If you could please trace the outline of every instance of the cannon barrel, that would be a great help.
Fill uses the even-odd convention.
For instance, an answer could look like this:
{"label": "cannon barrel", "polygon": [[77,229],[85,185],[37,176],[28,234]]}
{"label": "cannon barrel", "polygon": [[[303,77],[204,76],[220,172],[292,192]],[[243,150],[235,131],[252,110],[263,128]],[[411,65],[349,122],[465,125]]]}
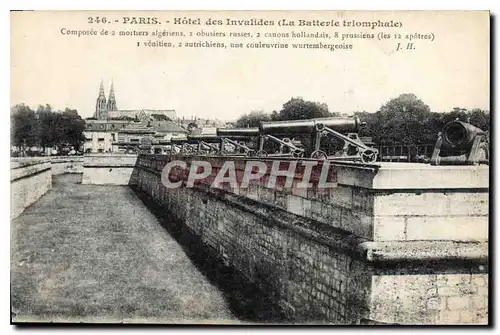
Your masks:
{"label": "cannon barrel", "polygon": [[443,146],[444,146],[450,149],[468,149],[472,144],[476,135],[480,134],[484,134],[484,131],[468,123],[456,120],[450,122],[445,125],[442,132],[443,142]]}
{"label": "cannon barrel", "polygon": [[188,143],[188,140],[186,138],[182,137],[177,137],[179,138],[173,137],[170,140],[170,141],[173,145],[174,144],[180,145],[184,143]]}
{"label": "cannon barrel", "polygon": [[259,135],[259,130],[258,126],[253,128],[217,128],[217,136],[233,139],[243,139],[251,137],[254,137]]}
{"label": "cannon barrel", "polygon": [[358,133],[360,130],[360,128],[366,124],[360,121],[359,117],[356,116],[352,117],[343,117],[321,118],[317,118],[313,120],[316,126],[320,124],[324,126],[332,129],[341,133],[346,132]]}
{"label": "cannon barrel", "polygon": [[189,143],[202,141],[208,143],[219,143],[221,139],[221,138],[215,135],[204,135],[201,134],[197,135],[189,135],[188,134],[187,139]]}
{"label": "cannon barrel", "polygon": [[171,141],[168,139],[158,139],[154,138],[156,139],[152,139],[151,144],[154,145],[167,145],[171,144]]}
{"label": "cannon barrel", "polygon": [[295,120],[283,121],[265,122],[261,122],[259,126],[259,130],[260,134],[278,134],[301,133],[311,133],[315,131],[315,126],[314,122],[311,118],[310,120]]}
{"label": "cannon barrel", "polygon": [[311,133],[316,132],[316,126],[321,125],[332,129],[339,132],[359,132],[361,123],[358,117],[350,117],[346,118],[340,117],[332,117],[328,118],[320,118],[305,120],[276,121],[274,122],[261,122],[259,128],[260,134],[279,134],[302,133]]}

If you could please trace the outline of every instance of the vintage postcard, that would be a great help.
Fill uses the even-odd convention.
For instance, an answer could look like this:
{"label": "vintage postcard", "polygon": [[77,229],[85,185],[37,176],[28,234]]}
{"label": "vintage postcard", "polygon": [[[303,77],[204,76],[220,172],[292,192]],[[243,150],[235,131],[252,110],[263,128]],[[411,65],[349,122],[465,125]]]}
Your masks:
{"label": "vintage postcard", "polygon": [[490,117],[490,13],[486,11],[12,11],[11,17],[11,211],[10,295],[12,323],[247,324],[404,325],[488,325],[488,277]]}

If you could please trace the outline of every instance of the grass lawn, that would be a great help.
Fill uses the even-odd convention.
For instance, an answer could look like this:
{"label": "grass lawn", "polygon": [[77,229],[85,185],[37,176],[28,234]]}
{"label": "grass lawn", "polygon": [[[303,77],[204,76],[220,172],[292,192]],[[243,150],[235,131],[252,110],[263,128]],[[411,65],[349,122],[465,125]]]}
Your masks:
{"label": "grass lawn", "polygon": [[11,306],[13,322],[35,321],[40,322],[136,322],[175,323],[238,323],[238,319],[231,311],[222,292],[204,276],[192,262],[175,239],[162,228],[155,217],[128,187],[84,185],[80,184],[81,175],[62,175],[53,179],[53,188],[37,202],[11,223]]}

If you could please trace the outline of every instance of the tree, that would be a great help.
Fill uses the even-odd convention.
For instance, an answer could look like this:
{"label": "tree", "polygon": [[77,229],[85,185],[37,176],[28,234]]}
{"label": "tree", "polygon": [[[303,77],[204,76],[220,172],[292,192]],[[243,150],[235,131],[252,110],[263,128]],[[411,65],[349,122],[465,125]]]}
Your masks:
{"label": "tree", "polygon": [[402,144],[411,145],[421,143],[424,138],[422,130],[430,112],[430,108],[421,100],[413,94],[402,94],[396,98],[392,99],[382,106],[375,115],[376,120],[374,124],[368,126],[365,131],[369,137],[371,135],[376,143],[391,144]]}
{"label": "tree", "polygon": [[242,115],[235,123],[236,127],[244,127],[242,128],[251,127],[258,127],[261,121],[266,122],[271,121],[271,116],[263,111],[264,110],[261,110],[257,111],[253,111],[247,114]]}
{"label": "tree", "polygon": [[299,97],[297,98],[292,98],[287,102],[283,106],[279,114],[279,120],[296,120],[316,118],[327,117],[331,116],[328,110],[328,106],[324,103],[320,103],[316,102],[306,101]]}
{"label": "tree", "polygon": [[55,145],[54,130],[54,113],[51,106],[48,104],[44,106],[41,105],[38,107],[36,112],[38,120],[38,131],[37,133],[39,141],[39,145],[43,148],[49,147],[53,147]]}
{"label": "tree", "polygon": [[77,111],[73,109],[66,108],[62,113],[54,113],[54,119],[52,133],[57,146],[61,149],[68,146],[72,146],[78,151],[82,143],[85,139],[83,132],[85,128],[85,121],[79,116]]}
{"label": "tree", "polygon": [[37,122],[34,111],[28,106],[24,104],[19,104],[11,107],[11,136],[12,144],[24,151],[26,147],[32,146],[37,144]]}
{"label": "tree", "polygon": [[468,110],[463,108],[455,107],[450,112],[444,113],[431,112],[429,107],[421,100],[417,98],[414,94],[402,94],[399,97],[392,99],[382,106],[376,113],[354,112],[361,120],[366,122],[366,127],[361,129],[360,136],[371,136],[375,143],[382,145],[404,145],[433,144],[436,142],[438,134],[443,128],[445,124],[456,119],[470,123],[481,129],[488,131],[490,122],[489,112],[478,109]]}
{"label": "tree", "polygon": [[468,118],[470,123],[481,129],[485,131],[489,131],[490,129],[490,115],[489,111],[487,111],[479,109],[473,109],[468,112]]}
{"label": "tree", "polygon": [[65,147],[72,146],[78,151],[85,138],[83,132],[85,126],[85,122],[78,114],[77,110],[68,108],[61,112],[54,112],[50,105],[40,105],[35,112],[22,103],[11,108],[12,138],[12,143],[17,146],[23,151],[26,146],[39,146],[43,148],[57,146],[61,149]]}
{"label": "tree", "polygon": [[273,121],[279,121],[280,117],[279,113],[275,110],[274,109],[270,116],[272,122]]}

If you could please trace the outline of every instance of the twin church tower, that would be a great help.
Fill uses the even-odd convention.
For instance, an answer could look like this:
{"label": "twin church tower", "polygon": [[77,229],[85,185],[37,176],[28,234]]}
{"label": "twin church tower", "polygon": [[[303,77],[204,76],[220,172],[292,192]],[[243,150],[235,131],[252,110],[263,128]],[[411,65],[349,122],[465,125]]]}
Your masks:
{"label": "twin church tower", "polygon": [[116,102],[113,84],[112,82],[111,85],[108,101],[105,96],[103,84],[102,80],[101,80],[99,92],[99,95],[96,102],[96,107],[94,117],[100,120],[104,119],[104,120],[108,118],[108,111],[116,111],[118,110]]}

